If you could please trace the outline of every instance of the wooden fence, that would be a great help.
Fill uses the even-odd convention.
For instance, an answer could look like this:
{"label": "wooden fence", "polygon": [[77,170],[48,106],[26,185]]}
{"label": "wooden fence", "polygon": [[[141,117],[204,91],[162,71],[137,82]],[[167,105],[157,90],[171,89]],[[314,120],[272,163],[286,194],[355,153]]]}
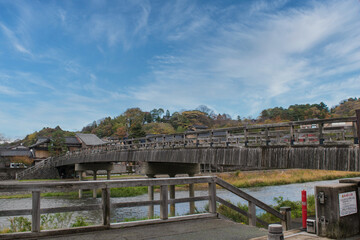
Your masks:
{"label": "wooden fence", "polygon": [[351,145],[360,143],[357,133],[357,121],[356,117],[349,117],[347,118],[339,118],[285,122],[272,124],[254,125],[246,125],[238,127],[205,130],[166,135],[153,135],[142,138],[129,139],[114,141],[103,145],[71,152],[67,154],[69,156],[95,153],[116,150],[140,149],[159,148],[169,148],[230,147],[243,146],[248,147],[271,146],[302,146],[325,145]]}
{"label": "wooden fence", "polygon": [[[32,191],[32,209],[4,210],[0,210],[0,217],[11,216],[31,215],[32,228],[32,232],[18,233],[0,234],[0,239],[20,239],[28,237],[53,236],[53,235],[66,234],[122,227],[157,223],[211,217],[218,217],[217,208],[217,202],[222,204],[246,216],[249,220],[249,224],[255,226],[257,222],[266,227],[267,223],[256,217],[256,206],[275,216],[281,221],[285,229],[289,229],[291,220],[290,208],[284,208],[282,212],[277,211],[268,205],[226,182],[216,177],[208,177],[203,177],[156,178],[147,179],[127,180],[85,181],[37,183],[0,183],[0,192]],[[40,223],[41,214],[80,211],[88,211],[91,210],[102,210],[102,225],[67,229],[51,230],[40,230]],[[50,191],[72,191],[82,189],[92,189],[97,188],[102,190],[102,200],[101,204],[93,204],[81,206],[46,208],[41,208],[40,203],[40,193]],[[110,189],[124,187],[136,187],[139,186],[160,186],[160,200],[152,200],[137,202],[110,203]],[[110,218],[110,214],[113,209],[127,207],[149,206],[160,205],[160,219],[155,219],[123,223],[111,223]],[[168,217],[168,206],[176,203],[191,202],[209,200],[209,213],[195,214],[184,216]],[[168,198],[168,186],[191,184],[208,183],[208,195],[184,198]],[[216,195],[216,185],[217,185],[248,201],[250,211],[246,212]]]}

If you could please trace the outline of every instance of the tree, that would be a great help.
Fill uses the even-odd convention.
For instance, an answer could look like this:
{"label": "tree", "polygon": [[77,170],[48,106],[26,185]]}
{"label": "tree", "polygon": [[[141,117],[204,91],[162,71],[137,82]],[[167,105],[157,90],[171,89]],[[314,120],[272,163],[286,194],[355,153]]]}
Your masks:
{"label": "tree", "polygon": [[212,115],[210,114],[214,112],[213,111],[205,105],[201,105],[199,106],[195,109],[206,114],[209,116]]}
{"label": "tree", "polygon": [[52,136],[49,147],[48,148],[49,151],[51,156],[61,155],[66,153],[68,149],[65,143],[65,139],[64,132],[59,128],[61,127],[54,128],[57,129],[52,135]]}
{"label": "tree", "polygon": [[144,118],[144,122],[148,123],[152,123],[153,122],[153,118],[151,114],[152,113],[146,112]]}
{"label": "tree", "polygon": [[143,124],[144,120],[145,113],[140,110],[142,109],[138,108],[130,108],[126,110],[123,115],[125,116],[127,122],[128,128],[131,128],[132,125],[135,125],[139,123],[139,124]]}
{"label": "tree", "polygon": [[166,113],[164,117],[162,118],[166,121],[169,121],[171,117],[170,111],[168,110],[166,110]]}
{"label": "tree", "polygon": [[150,111],[150,113],[152,117],[153,121],[158,122],[162,121],[161,120],[161,117],[164,112],[165,111],[161,108],[157,109],[154,109]]}
{"label": "tree", "polygon": [[146,135],[145,131],[142,129],[142,125],[140,123],[136,123],[136,124],[131,126],[130,131],[129,139],[130,138],[136,138],[145,137]]}
{"label": "tree", "polygon": [[127,137],[127,132],[125,127],[123,126],[121,126],[117,128],[115,133],[115,137],[116,136],[119,138],[123,138]]}

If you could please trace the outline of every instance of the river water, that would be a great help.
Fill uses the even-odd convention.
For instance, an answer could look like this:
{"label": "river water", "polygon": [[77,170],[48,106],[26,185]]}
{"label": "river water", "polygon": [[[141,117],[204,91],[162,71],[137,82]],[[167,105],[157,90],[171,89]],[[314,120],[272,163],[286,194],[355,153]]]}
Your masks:
{"label": "river water", "polygon": [[[244,191],[267,204],[275,204],[274,197],[282,196],[285,199],[293,201],[297,201],[301,200],[301,191],[306,190],[308,195],[314,195],[314,186],[319,185],[325,185],[333,183],[338,183],[338,180],[331,180],[329,181],[321,181],[286,185],[248,188],[241,189]],[[101,203],[101,198],[96,199],[90,198],[78,199],[56,198],[41,198],[41,208],[45,208],[71,206],[80,206],[90,204]],[[111,222],[120,222],[127,218],[143,218],[147,216],[147,211],[148,207],[121,208],[112,210],[111,215]],[[0,199],[0,210],[24,209],[31,208],[31,198],[24,198],[22,199]],[[74,212],[72,218],[73,220],[77,216],[81,216],[85,217],[87,221],[93,224],[101,224],[102,220],[102,214],[100,210],[96,211],[88,211]],[[217,189],[217,195],[224,199],[229,200],[233,203],[248,203],[244,200],[226,190],[222,189]],[[137,201],[147,201],[147,194],[146,194],[134,197],[111,198],[111,203]],[[189,211],[189,203],[180,203],[176,205],[176,215],[186,215]],[[9,227],[10,224],[7,217],[0,217],[0,228]],[[194,203],[198,211],[203,211],[208,201],[202,201]],[[176,191],[176,198],[183,198],[188,197],[188,191]],[[207,191],[196,191],[194,196],[207,196]],[[154,207],[155,215],[159,216],[160,214],[159,206]],[[159,199],[159,193],[155,193],[155,199]],[[257,214],[263,210],[257,208]]]}

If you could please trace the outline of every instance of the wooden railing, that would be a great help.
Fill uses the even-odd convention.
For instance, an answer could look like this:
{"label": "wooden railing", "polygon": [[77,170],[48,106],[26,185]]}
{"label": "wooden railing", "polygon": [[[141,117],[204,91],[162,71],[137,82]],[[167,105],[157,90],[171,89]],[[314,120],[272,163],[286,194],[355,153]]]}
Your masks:
{"label": "wooden railing", "polygon": [[[153,178],[149,179],[101,181],[73,182],[23,183],[0,183],[0,192],[7,192],[28,191],[32,191],[32,209],[0,210],[0,217],[9,216],[31,215],[31,219],[32,225],[31,232],[4,234],[0,234],[0,239],[19,239],[29,237],[50,236],[60,234],[65,234],[113,228],[164,222],[211,217],[217,217],[217,202],[233,209],[249,218],[249,224],[255,226],[257,221],[262,225],[267,226],[267,223],[256,217],[256,206],[275,216],[282,222],[287,230],[290,226],[290,212],[288,208],[286,212],[279,212],[266,204],[224,181],[216,177],[180,177],[178,178]],[[67,229],[40,231],[40,220],[41,214],[80,211],[88,211],[91,210],[102,210],[102,225]],[[50,191],[72,191],[82,189],[92,189],[97,188],[102,190],[102,200],[101,204],[93,204],[82,206],[61,207],[49,208],[41,208],[40,203],[40,193]],[[110,189],[124,187],[136,187],[139,186],[160,186],[160,200],[152,200],[136,202],[131,202],[111,203],[110,198]],[[110,214],[113,209],[127,207],[152,206],[155,205],[160,205],[160,219],[155,219],[123,223],[111,223],[110,218]],[[197,214],[184,216],[168,217],[168,206],[176,203],[191,202],[209,200],[209,213]],[[207,183],[209,191],[208,196],[201,196],[185,198],[169,199],[168,194],[168,186],[190,184]],[[217,196],[216,191],[216,184],[223,188],[248,201],[249,205],[249,213],[243,210]]]}
{"label": "wooden railing", "polygon": [[205,130],[165,135],[152,135],[147,137],[121,140],[111,142],[103,145],[75,151],[67,153],[67,156],[90,154],[107,151],[118,150],[141,149],[185,148],[230,147],[237,147],[242,146],[246,147],[269,146],[303,146],[326,145],[351,145],[360,143],[357,133],[356,117],[349,117],[347,118],[339,118],[285,122],[272,124],[252,125],[246,125],[238,127]]}

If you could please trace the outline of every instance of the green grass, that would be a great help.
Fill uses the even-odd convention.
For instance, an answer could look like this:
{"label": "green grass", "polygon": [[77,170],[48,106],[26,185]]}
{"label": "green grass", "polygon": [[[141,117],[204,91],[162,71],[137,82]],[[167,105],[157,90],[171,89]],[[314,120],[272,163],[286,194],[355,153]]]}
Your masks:
{"label": "green grass", "polygon": [[[111,176],[111,180],[117,179],[130,178],[140,178],[145,176],[141,175],[130,175],[124,174],[126,175],[113,175]],[[107,178],[107,176],[103,175],[105,176],[97,176],[97,179],[100,180],[100,179],[102,180],[106,180]],[[93,180],[93,177],[92,176],[88,176],[83,178],[86,180]]]}
{"label": "green grass", "polygon": [[[281,207],[287,206],[291,208],[291,218],[300,218],[302,215],[302,208],[301,201],[296,201],[284,200],[283,197],[275,197],[276,205],[271,206],[279,212]],[[234,210],[231,209],[221,204],[218,207],[218,211],[219,213],[236,222],[245,223],[243,224],[248,224],[248,218]],[[309,195],[307,198],[307,216],[315,216],[315,200],[314,195]],[[281,221],[270,213],[265,212],[257,216],[257,217],[266,222],[271,223],[276,223]],[[247,212],[248,210],[248,204],[239,204],[236,205],[241,209]],[[258,224],[259,228],[261,226]]]}
{"label": "green grass", "polygon": [[328,180],[332,180],[344,178],[360,177],[360,172],[329,171],[325,170],[294,169],[290,169],[288,170],[277,170],[257,171],[245,172],[239,171],[231,173],[223,173],[217,174],[220,178],[239,188],[258,187],[281,185],[296,183],[302,183],[307,182]]}
{"label": "green grass", "polygon": [[122,188],[113,188],[110,190],[111,196],[112,197],[130,197],[135,196],[142,195],[147,193],[148,189],[147,187],[124,187]]}
{"label": "green grass", "polygon": [[20,182],[25,182],[40,181],[61,181],[64,179],[26,179],[24,180],[17,180]]}
{"label": "green grass", "polygon": [[[141,195],[147,193],[147,187],[124,187],[122,188],[114,188],[110,189],[111,197],[117,198],[115,197],[129,197]],[[74,191],[70,192],[53,192],[41,193],[41,197],[45,197],[49,198],[53,197],[64,198],[78,198],[78,191]],[[20,194],[16,195],[8,195],[0,196],[0,199],[4,199],[25,198],[31,198],[31,194]],[[83,191],[83,197],[91,197],[92,195],[92,190],[85,190],[87,191]],[[97,190],[97,197],[101,197],[101,190]]]}

